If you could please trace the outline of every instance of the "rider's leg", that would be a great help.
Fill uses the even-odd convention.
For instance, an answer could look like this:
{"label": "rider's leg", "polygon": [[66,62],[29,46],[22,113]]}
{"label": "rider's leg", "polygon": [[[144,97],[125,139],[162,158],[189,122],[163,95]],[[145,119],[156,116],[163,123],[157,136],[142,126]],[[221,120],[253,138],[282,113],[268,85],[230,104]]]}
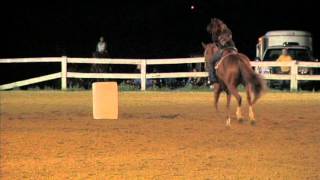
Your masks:
{"label": "rider's leg", "polygon": [[216,74],[216,70],[215,67],[219,60],[220,60],[221,56],[221,52],[220,51],[218,52],[215,54],[214,54],[212,62],[213,62],[212,65],[211,75],[210,73],[211,77],[210,80],[211,82],[212,83],[218,83],[218,79]]}

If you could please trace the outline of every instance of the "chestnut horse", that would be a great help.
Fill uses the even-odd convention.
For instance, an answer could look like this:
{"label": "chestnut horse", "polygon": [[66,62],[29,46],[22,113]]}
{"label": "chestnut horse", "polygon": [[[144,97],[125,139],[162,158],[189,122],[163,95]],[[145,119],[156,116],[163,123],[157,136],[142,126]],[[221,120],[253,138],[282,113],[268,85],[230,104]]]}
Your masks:
{"label": "chestnut horse", "polygon": [[[219,52],[219,48],[213,43],[208,44],[202,44],[205,50],[204,53],[206,68],[210,65],[215,66],[218,79],[220,83],[214,84],[214,104],[217,111],[218,107],[217,105],[221,91],[225,91],[227,95],[227,118],[226,125],[230,126],[231,121],[230,114],[230,108],[231,94],[236,98],[238,106],[237,108],[236,115],[238,121],[242,123],[243,119],[241,108],[242,102],[242,98],[237,89],[237,88],[241,83],[245,88],[247,96],[247,100],[249,105],[249,120],[252,125],[256,124],[255,123],[255,116],[253,106],[256,102],[261,96],[265,86],[263,80],[251,67],[249,58],[245,55],[233,50],[224,50],[222,57],[219,62],[215,65],[212,64],[212,60],[215,53]],[[208,71],[208,68],[205,69]]]}

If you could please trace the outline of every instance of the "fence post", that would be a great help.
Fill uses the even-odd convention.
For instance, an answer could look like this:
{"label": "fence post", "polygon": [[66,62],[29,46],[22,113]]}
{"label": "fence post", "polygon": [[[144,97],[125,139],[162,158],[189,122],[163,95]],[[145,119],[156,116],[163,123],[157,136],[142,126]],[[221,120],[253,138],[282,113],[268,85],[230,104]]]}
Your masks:
{"label": "fence post", "polygon": [[298,62],[296,61],[292,61],[291,70],[290,86],[290,91],[296,91],[298,88],[298,82],[297,78],[298,72]]}
{"label": "fence post", "polygon": [[142,59],[144,60],[141,60],[140,66],[141,70],[141,90],[144,91],[146,90],[146,68],[147,70],[146,63],[146,59]]}
{"label": "fence post", "polygon": [[67,58],[66,56],[62,56],[61,61],[61,90],[67,90]]}

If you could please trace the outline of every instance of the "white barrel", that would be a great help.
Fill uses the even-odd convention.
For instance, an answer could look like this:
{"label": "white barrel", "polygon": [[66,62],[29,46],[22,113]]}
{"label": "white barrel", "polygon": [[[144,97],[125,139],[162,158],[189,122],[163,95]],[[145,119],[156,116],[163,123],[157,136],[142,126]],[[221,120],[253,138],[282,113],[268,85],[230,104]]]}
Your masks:
{"label": "white barrel", "polygon": [[118,119],[118,87],[116,82],[94,82],[92,86],[93,106],[93,118],[96,119]]}

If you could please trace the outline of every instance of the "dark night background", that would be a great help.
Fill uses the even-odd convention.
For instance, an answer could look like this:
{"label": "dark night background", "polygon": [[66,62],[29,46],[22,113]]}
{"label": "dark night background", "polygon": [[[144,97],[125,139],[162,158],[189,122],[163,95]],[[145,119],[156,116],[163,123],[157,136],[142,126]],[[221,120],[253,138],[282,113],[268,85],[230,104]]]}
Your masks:
{"label": "dark night background", "polygon": [[[267,1],[248,0],[244,1],[236,0],[186,0],[182,1],[168,0],[161,1],[102,1],[98,2],[90,1],[37,1],[13,2],[3,6],[2,17],[2,45],[0,58],[39,57],[52,57],[66,55],[70,57],[91,57],[100,36],[104,36],[107,42],[111,58],[176,58],[202,54],[201,41],[210,42],[210,37],[206,30],[206,26],[209,22],[211,17],[218,17],[226,23],[232,31],[234,40],[239,50],[253,59],[255,55],[255,45],[259,36],[270,30],[281,30],[292,29],[312,32],[315,52],[315,57],[319,57],[320,36],[317,18],[318,12],[316,1],[277,1],[273,0]],[[195,9],[191,10],[190,5],[194,5]]]}

